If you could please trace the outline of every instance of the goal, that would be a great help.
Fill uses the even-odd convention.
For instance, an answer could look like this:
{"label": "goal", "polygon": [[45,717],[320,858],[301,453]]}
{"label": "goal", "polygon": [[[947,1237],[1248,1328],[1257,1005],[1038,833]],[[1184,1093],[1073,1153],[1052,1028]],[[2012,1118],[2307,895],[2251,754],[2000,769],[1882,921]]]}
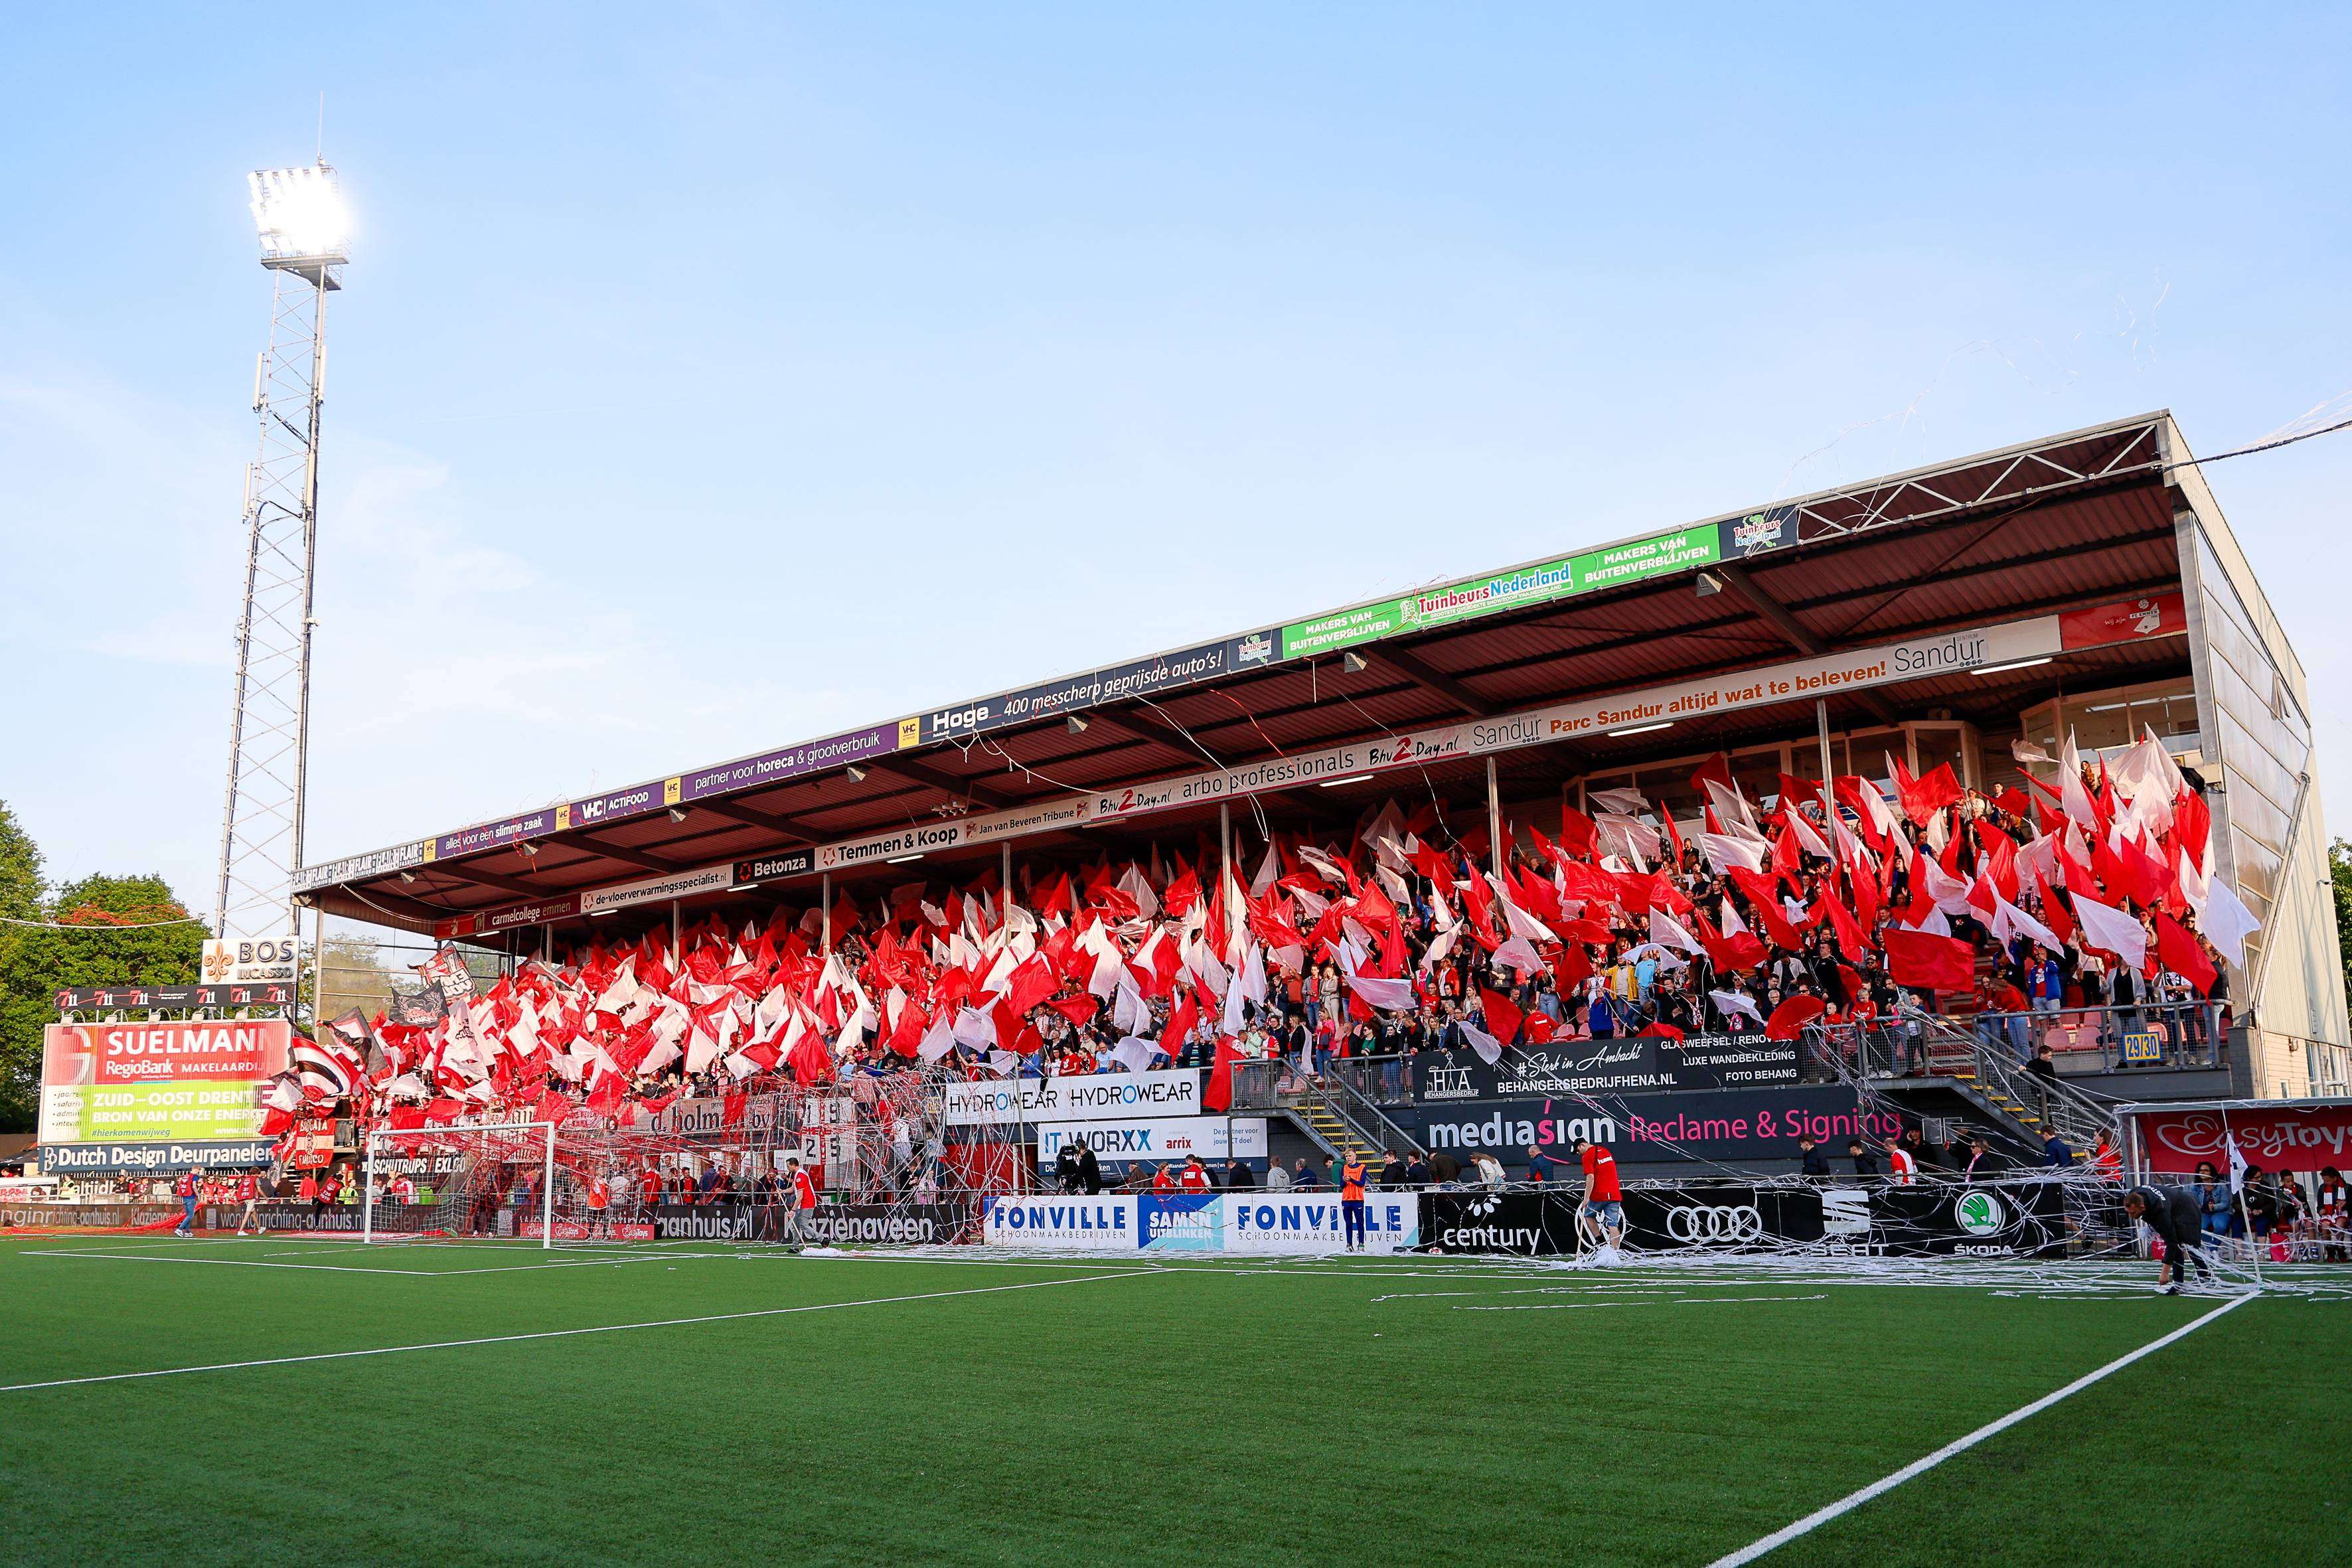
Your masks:
{"label": "goal", "polygon": [[362,1177],[362,1242],[499,1237],[538,1241],[546,1248],[559,1239],[587,1239],[591,1178],[558,1159],[558,1128],[550,1121],[526,1123],[438,1126],[406,1130],[375,1127],[367,1133]]}

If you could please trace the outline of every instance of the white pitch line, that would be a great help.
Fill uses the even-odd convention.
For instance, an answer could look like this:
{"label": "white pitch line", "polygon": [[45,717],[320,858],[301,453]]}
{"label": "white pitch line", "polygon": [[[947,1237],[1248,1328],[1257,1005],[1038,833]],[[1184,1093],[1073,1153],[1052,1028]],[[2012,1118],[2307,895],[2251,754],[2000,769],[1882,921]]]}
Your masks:
{"label": "white pitch line", "polygon": [[28,1249],[22,1256],[195,1264],[320,1271],[352,1272],[398,1277],[439,1278],[550,1268],[615,1266],[625,1260],[609,1259],[495,1266],[486,1268],[408,1269],[377,1266],[273,1262],[257,1259],[140,1253],[122,1250],[93,1251]]}
{"label": "white pitch line", "polygon": [[1138,1277],[1156,1271],[1133,1270],[1045,1281],[1032,1281],[881,1298],[820,1303],[648,1321],[483,1337],[460,1340],[96,1375],[1,1385],[0,1394],[58,1387],[392,1354],[757,1319],[872,1305],[894,1304]]}
{"label": "white pitch line", "polygon": [[1717,1559],[1708,1568],[1738,1568],[1843,1515],[2105,1378],[2112,1373],[2172,1344],[2255,1298],[2250,1293],[2234,1299],[2180,1327],[2100,1367],[2057,1390],[1993,1421],[1895,1471],[1738,1550]]}

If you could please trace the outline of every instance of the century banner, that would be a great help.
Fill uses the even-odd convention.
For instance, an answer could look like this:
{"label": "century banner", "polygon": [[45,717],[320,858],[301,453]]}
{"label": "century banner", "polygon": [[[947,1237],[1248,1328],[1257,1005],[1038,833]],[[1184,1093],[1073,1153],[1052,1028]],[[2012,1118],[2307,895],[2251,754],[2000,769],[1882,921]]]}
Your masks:
{"label": "century banner", "polygon": [[1176,1068],[1138,1073],[1094,1073],[1037,1079],[993,1079],[950,1083],[944,1091],[944,1118],[948,1126],[1001,1125],[1101,1120],[1199,1116],[1202,1072],[1197,1068]]}
{"label": "century banner", "polygon": [[50,1025],[46,1027],[38,1140],[45,1146],[120,1140],[146,1142],[252,1139],[263,1118],[257,1094],[259,1083],[286,1069],[292,1026],[285,1020],[228,1020],[225,1021]]}
{"label": "century banner", "polygon": [[1422,1101],[1502,1099],[1556,1094],[1596,1094],[1663,1089],[1715,1089],[1793,1085],[1800,1081],[1797,1043],[1771,1040],[1759,1034],[1692,1035],[1680,1041],[1654,1037],[1579,1040],[1510,1048],[1491,1067],[1471,1050],[1418,1052],[1413,1060],[1414,1094]]}

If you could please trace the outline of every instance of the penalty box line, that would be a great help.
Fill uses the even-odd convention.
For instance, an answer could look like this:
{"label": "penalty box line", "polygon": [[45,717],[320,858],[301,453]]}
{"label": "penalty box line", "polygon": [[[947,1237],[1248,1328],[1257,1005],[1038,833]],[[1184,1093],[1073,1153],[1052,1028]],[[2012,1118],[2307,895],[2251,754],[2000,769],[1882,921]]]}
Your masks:
{"label": "penalty box line", "polygon": [[875,1305],[897,1304],[975,1295],[1033,1289],[1150,1275],[1154,1270],[1131,1270],[1044,1281],[1031,1281],[844,1301],[809,1304],[638,1322],[518,1333],[430,1342],[78,1377],[0,1385],[0,1394],[98,1384],[488,1345],[751,1320]]}
{"label": "penalty box line", "polygon": [[1886,1476],[1748,1545],[1716,1560],[1708,1568],[1738,1568],[1832,1521],[2149,1355],[2166,1348],[2254,1299],[2253,1293],[2240,1296],[2042,1397],[1984,1426]]}

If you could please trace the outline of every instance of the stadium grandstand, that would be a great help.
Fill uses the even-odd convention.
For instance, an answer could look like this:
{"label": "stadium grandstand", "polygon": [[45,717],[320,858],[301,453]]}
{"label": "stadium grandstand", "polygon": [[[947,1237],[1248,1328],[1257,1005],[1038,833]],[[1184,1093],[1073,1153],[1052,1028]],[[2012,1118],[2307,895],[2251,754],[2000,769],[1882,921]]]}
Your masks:
{"label": "stadium grandstand", "polygon": [[[1211,902],[1226,876],[1243,901],[1301,870],[1299,845],[1374,865],[1367,827],[1454,862],[1444,906],[1481,892],[1470,869],[1559,881],[1577,840],[1594,863],[1688,871],[1704,923],[1761,922],[1701,840],[1724,826],[1706,787],[1710,769],[1771,840],[1770,810],[1827,779],[1868,778],[1876,806],[1833,784],[1839,827],[1876,843],[1877,928],[1896,921],[1917,879],[1871,819],[1903,816],[1904,780],[1950,780],[1954,828],[1991,811],[2025,851],[2068,819],[2059,763],[2074,747],[2093,795],[2151,739],[2203,826],[2200,871],[2231,908],[2210,984],[2158,994],[2170,969],[2120,993],[2124,1006],[2194,1000],[2126,1062],[2117,1027],[2075,1027],[2056,1043],[2062,1076],[2128,1099],[2242,1099],[2344,1092],[2347,1028],[2303,669],[2171,418],[2159,412],[1612,542],[1046,680],[304,868],[299,896],[315,910],[547,962],[697,930],[791,929],[822,954],[842,940],[866,956],[886,914],[909,950],[950,934],[939,917],[952,892],[1060,888],[1068,917],[1124,876],[1155,900],[1184,867]],[[1931,1011],[1962,1020],[2024,989],[2024,961],[1963,917],[1982,952],[1980,986],[1935,993]],[[1826,880],[1855,913],[1852,870],[1798,847],[1787,886],[1812,913],[1805,951],[1836,935],[1814,892]],[[2055,943],[2076,1021],[2117,1003],[2112,952],[2083,964],[2079,935]],[[1980,1120],[2014,1100],[1937,1072],[1919,1106]],[[2194,930],[2207,895],[2181,903],[2177,853],[2150,900],[2074,881],[2139,914],[2166,906]],[[1418,962],[1442,915],[1408,857],[1404,921]],[[1787,992],[1817,979],[1832,1024],[1873,1009],[1818,961]],[[1843,959],[1893,1012],[1877,930]],[[2048,931],[2042,892],[2067,881],[2053,864],[2007,899]],[[1695,996],[1672,1014],[1686,1034],[1740,1023]],[[1621,953],[1649,942],[1649,921],[1621,906],[1607,934]],[[1969,877],[1986,841],[1969,841],[1954,868]],[[1711,969],[1685,977],[1696,992],[1727,988]],[[1443,993],[1477,1007],[1478,976]],[[1806,839],[1829,834],[1815,793]],[[866,1047],[877,1049],[890,1020],[868,1018]],[[1548,942],[1539,977],[1566,984]],[[1510,934],[1490,913],[1483,945]]]}

